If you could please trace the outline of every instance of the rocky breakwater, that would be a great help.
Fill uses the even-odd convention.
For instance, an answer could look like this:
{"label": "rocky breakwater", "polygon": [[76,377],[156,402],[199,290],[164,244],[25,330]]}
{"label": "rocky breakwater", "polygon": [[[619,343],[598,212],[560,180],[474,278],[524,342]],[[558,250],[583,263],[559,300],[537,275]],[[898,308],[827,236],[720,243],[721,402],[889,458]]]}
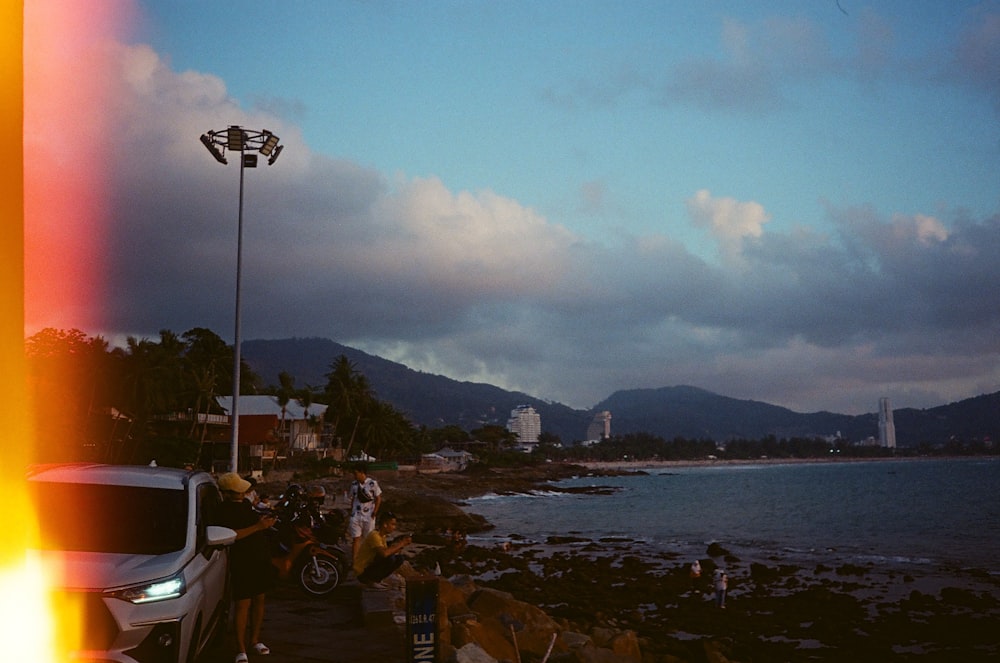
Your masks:
{"label": "rocky breakwater", "polygon": [[[995,626],[1000,617],[1000,576],[989,570],[908,564],[903,568],[887,562],[800,564],[778,553],[763,558],[741,559],[720,545],[710,545],[698,556],[704,573],[700,582],[691,581],[687,568],[693,560],[646,546],[643,541],[620,537],[587,540],[568,533],[535,543],[508,531],[495,538],[478,534],[493,528],[486,520],[463,511],[463,500],[479,495],[557,490],[551,482],[581,474],[622,474],[621,469],[592,471],[578,466],[550,464],[515,470],[479,468],[459,474],[378,473],[387,509],[399,514],[402,532],[412,533],[418,545],[408,549],[412,564],[424,573],[440,569],[442,601],[443,655],[466,662],[499,661],[542,663],[545,653],[539,647],[557,634],[548,662],[640,660],[645,663],[752,661],[1000,661],[1000,643]],[[718,564],[729,574],[729,596],[725,609],[716,608],[709,578]],[[329,476],[317,480],[335,495],[343,495],[350,478]],[[277,494],[289,479],[276,478],[264,489]],[[447,535],[457,532],[471,535],[467,546]],[[401,591],[394,596],[395,610],[404,610]],[[402,612],[384,614],[402,625]]]}
{"label": "rocky breakwater", "polygon": [[[517,599],[510,593],[479,585],[470,575],[460,575],[450,579],[438,578],[438,661],[461,663],[539,663],[544,661],[567,663],[641,663],[643,659],[637,635],[634,631],[607,627],[595,627],[586,632],[575,631],[565,622],[557,621],[535,605]],[[391,599],[397,611],[404,609],[404,597],[400,590]],[[392,594],[392,589],[376,591]]]}

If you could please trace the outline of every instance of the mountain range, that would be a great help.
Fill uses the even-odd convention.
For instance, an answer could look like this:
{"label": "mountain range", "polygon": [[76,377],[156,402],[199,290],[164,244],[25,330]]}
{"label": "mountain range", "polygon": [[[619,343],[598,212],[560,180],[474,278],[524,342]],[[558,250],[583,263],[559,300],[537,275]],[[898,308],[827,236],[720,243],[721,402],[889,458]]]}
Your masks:
{"label": "mountain range", "polygon": [[[323,391],[333,360],[344,354],[367,379],[376,396],[405,414],[415,424],[435,428],[453,424],[468,430],[491,424],[504,426],[512,408],[528,404],[540,413],[543,431],[557,435],[565,444],[586,439],[587,428],[596,412],[610,411],[612,435],[646,432],[668,439],[679,437],[722,441],[736,438],[840,436],[854,442],[878,436],[878,413],[850,415],[827,412],[799,413],[786,408],[752,400],[734,399],[691,386],[619,390],[588,410],[579,410],[520,392],[511,392],[489,384],[458,381],[444,376],[425,373],[324,338],[293,338],[289,339],[244,341],[241,347],[242,357],[266,384],[277,384],[280,371],[286,371],[296,379],[296,387]],[[954,437],[967,440],[989,437],[995,440],[1000,432],[1000,391],[929,409],[904,408],[893,412],[898,446],[905,447],[922,443],[941,444]]]}

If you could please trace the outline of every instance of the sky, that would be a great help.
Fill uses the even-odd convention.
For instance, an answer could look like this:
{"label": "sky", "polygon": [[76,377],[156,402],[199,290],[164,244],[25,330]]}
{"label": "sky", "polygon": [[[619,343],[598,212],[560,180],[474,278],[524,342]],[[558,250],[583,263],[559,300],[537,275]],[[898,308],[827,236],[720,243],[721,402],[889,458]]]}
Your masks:
{"label": "sky", "polygon": [[97,0],[87,3],[25,2],[25,333],[73,327],[115,342],[204,326],[233,341],[240,188],[238,157],[221,166],[198,140],[201,134],[233,125],[274,132],[285,146],[278,161],[244,171],[241,312],[242,340],[323,337],[429,372],[494,385],[586,409],[618,390],[686,385],[801,411],[874,412],[883,395],[897,408],[938,406],[1000,388],[1000,1],[848,0],[451,2]]}

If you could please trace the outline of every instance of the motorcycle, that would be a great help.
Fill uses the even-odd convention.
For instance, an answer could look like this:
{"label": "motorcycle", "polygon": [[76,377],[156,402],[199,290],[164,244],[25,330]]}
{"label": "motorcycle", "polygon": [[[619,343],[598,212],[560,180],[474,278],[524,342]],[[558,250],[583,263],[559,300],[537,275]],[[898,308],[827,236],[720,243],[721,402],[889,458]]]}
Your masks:
{"label": "motorcycle", "polygon": [[272,563],[278,570],[279,578],[294,579],[305,592],[314,596],[324,596],[336,589],[345,573],[345,553],[337,544],[340,535],[335,533],[335,519],[319,510],[315,499],[303,494],[293,485],[280,497],[270,512],[278,518],[273,528],[275,548],[272,555]]}

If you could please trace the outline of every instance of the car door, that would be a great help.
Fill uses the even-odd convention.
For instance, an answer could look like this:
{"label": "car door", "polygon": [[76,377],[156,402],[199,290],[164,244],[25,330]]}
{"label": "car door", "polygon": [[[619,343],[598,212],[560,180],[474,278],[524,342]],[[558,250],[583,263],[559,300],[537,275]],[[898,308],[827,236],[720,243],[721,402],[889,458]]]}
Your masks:
{"label": "car door", "polygon": [[203,624],[200,638],[205,641],[211,634],[211,627],[227,614],[229,600],[228,591],[228,551],[224,548],[208,546],[206,528],[213,523],[213,518],[221,498],[215,483],[205,482],[197,486],[196,494],[197,502],[197,550],[192,563],[192,575],[197,578],[203,598],[201,607]]}

